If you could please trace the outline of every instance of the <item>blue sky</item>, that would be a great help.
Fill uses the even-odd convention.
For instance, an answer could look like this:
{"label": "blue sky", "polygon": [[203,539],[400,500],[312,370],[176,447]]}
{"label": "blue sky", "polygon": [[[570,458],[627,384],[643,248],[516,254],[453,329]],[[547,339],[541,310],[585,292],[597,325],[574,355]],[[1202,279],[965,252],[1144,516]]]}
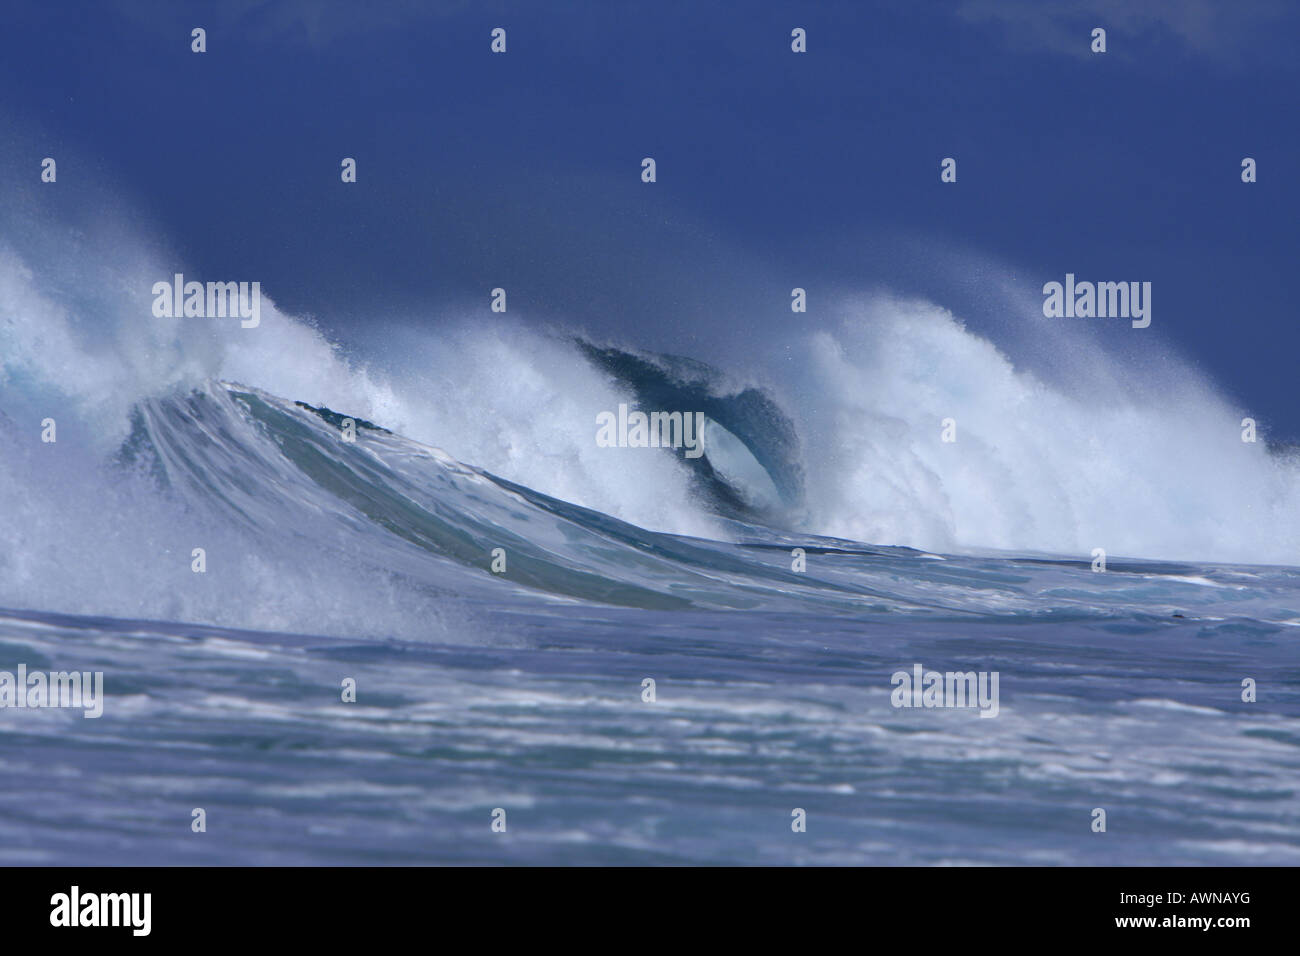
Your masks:
{"label": "blue sky", "polygon": [[[1064,276],[1154,283],[1153,328],[1112,340],[1122,350],[1140,334],[1191,359],[1280,438],[1297,439],[1295,273],[1299,261],[1298,6],[1272,3],[972,2],[958,3],[92,3],[6,3],[0,40],[1,114],[24,135],[8,140],[59,158],[59,202],[83,210],[120,200],[186,265],[207,277],[256,278],[284,310],[313,315],[345,339],[380,314],[435,323],[439,303],[485,300],[491,286],[507,285],[514,308],[638,343],[697,342],[696,356],[726,364],[718,343],[768,321],[789,321],[789,288],[852,289],[876,285],[929,297],[992,334],[1005,321],[1006,297],[987,294],[993,283],[1039,303],[1041,284]],[[656,157],[659,181],[648,187],[639,178],[641,157]],[[1108,28],[1108,53],[1089,53],[1091,27]],[[357,185],[339,183],[341,157],[358,159]],[[939,160],[958,158],[958,183],[939,183]],[[489,53],[489,30],[507,28],[508,54]],[[1241,157],[1259,161],[1259,183],[1240,183]],[[189,52],[191,27],[208,29],[208,53]],[[807,29],[809,53],[790,53],[790,29]]]}

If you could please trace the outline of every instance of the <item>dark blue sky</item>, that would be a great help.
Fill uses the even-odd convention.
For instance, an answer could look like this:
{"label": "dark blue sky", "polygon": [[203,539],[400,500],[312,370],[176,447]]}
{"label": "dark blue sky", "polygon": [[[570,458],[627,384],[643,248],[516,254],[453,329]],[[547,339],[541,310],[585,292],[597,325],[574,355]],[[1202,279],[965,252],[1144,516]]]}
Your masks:
{"label": "dark blue sky", "polygon": [[[1300,261],[1297,4],[1131,2],[793,3],[9,3],[0,16],[0,114],[23,131],[23,146],[60,159],[58,202],[84,211],[124,202],[180,263],[208,278],[256,278],[284,310],[313,315],[346,340],[378,315],[432,322],[441,303],[485,301],[493,285],[509,288],[511,308],[646,344],[697,341],[696,357],[715,360],[721,330],[789,320],[789,288],[850,289],[879,285],[928,296],[991,334],[1004,321],[1005,300],[981,292],[996,276],[1038,303],[1042,284],[1072,271],[1084,279],[1152,281],[1155,319],[1147,332],[1112,330],[1185,353],[1282,438],[1300,438],[1295,391],[1298,334],[1291,286]],[[1091,27],[1108,28],[1108,54],[1088,52]],[[939,160],[958,158],[958,184],[939,183]],[[341,157],[359,160],[358,184],[339,182]],[[508,54],[489,53],[489,30],[507,28]],[[659,183],[640,183],[641,157],[657,158]],[[1241,157],[1259,161],[1259,183],[1240,183]],[[208,53],[189,52],[191,27],[208,29]],[[790,53],[790,29],[807,28],[809,53]]]}

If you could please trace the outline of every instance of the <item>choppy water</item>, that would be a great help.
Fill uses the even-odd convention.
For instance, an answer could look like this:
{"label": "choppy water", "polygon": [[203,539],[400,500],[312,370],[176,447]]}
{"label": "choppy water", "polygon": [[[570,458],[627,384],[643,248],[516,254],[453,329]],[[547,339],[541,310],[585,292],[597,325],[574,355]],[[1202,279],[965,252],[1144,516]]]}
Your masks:
{"label": "choppy water", "polygon": [[[131,612],[126,592],[110,617],[25,607],[0,612],[0,668],[104,671],[104,717],[67,710],[0,710],[0,860],[9,863],[874,863],[1293,864],[1300,861],[1300,668],[1300,569],[1111,559],[1104,574],[1082,559],[1026,554],[948,555],[783,532],[719,517],[718,539],[653,532],[507,482],[398,435],[364,428],[350,445],[329,417],[251,388],[211,384],[186,396],[140,402],[117,472],[158,492],[91,503],[117,515],[122,563],[155,553],[151,594],[173,594],[177,615],[252,622],[258,627],[196,625]],[[939,671],[998,671],[1000,711],[893,707],[891,674],[918,664]],[[27,553],[74,556],[53,516]],[[75,477],[57,483],[64,516],[94,530],[91,513],[74,508]],[[333,625],[323,636],[266,623],[310,619],[311,609]],[[11,581],[21,577],[25,554],[11,547],[4,560]],[[206,573],[192,571],[190,546],[206,546]],[[206,810],[207,833],[190,832],[193,808]],[[1107,833],[1091,832],[1093,808],[1107,810]],[[69,566],[69,587],[101,573]],[[791,832],[793,809],[807,811],[807,832]],[[358,701],[341,701],[343,679],[356,679]],[[1257,682],[1257,703],[1241,701],[1244,678]],[[792,571],[792,547],[806,549],[806,571]],[[494,808],[506,810],[506,833],[491,830]],[[507,555],[504,574],[489,570],[496,547]],[[175,506],[173,525],[143,519]],[[655,680],[655,701],[643,701],[643,679]]]}

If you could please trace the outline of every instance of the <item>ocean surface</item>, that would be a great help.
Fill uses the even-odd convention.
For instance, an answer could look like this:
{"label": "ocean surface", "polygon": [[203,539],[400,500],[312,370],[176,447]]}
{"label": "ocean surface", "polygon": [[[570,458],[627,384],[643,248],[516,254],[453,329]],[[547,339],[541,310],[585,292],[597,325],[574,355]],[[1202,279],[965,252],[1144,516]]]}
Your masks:
{"label": "ocean surface", "polygon": [[[928,550],[788,530],[793,514],[758,513],[743,475],[761,456],[779,494],[806,483],[787,447],[764,448],[737,464],[734,443],[716,442],[713,469],[642,490],[649,499],[680,492],[710,533],[656,530],[540,492],[362,418],[351,442],[342,438],[343,414],[221,379],[130,402],[126,428],[91,465],[89,431],[71,426],[52,443],[34,442],[11,412],[0,486],[0,669],[103,671],[104,716],[67,709],[0,709],[0,862],[7,864],[1294,864],[1300,861],[1300,569],[1283,564],[1109,558],[1102,573],[1089,553]],[[969,707],[894,707],[892,674],[914,667],[999,674],[997,716]],[[685,469],[670,449],[598,449],[605,454]],[[733,437],[769,410],[750,396],[730,420]],[[1106,810],[1106,832],[1093,832],[1094,809]],[[1257,701],[1242,700],[1244,679],[1255,681]],[[205,832],[192,830],[195,808],[204,810]]]}

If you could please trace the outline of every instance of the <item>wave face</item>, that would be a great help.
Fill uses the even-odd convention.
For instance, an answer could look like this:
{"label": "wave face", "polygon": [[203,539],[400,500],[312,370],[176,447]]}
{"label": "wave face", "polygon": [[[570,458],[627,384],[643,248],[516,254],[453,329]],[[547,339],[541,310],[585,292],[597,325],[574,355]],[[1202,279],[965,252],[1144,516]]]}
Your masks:
{"label": "wave face", "polygon": [[[32,784],[0,793],[0,860],[52,863],[168,862],[1295,863],[1300,855],[1294,791],[1300,726],[1293,653],[1300,613],[1296,461],[1239,440],[1240,412],[1176,366],[1152,386],[1135,387],[1124,364],[1099,357],[1068,383],[1027,371],[936,306],[881,297],[847,301],[833,323],[737,347],[727,368],[516,322],[367,329],[349,349],[263,300],[261,327],[150,316],[150,284],[173,272],[119,242],[102,269],[0,248],[0,661],[106,671],[104,719],[43,710],[0,738],[6,769]],[[891,675],[916,663],[945,670],[998,670],[1004,688],[999,718],[891,706]],[[695,462],[670,449],[598,447],[596,416],[619,406],[706,414],[705,456]],[[198,788],[212,818],[229,823],[221,840],[177,842]],[[1131,839],[1099,840],[1087,828],[1101,780]],[[511,841],[486,836],[493,807],[511,812]],[[808,809],[808,839],[790,847],[790,808]],[[1257,681],[1267,706],[1240,699],[1244,678]],[[339,704],[344,677],[358,680],[359,703]],[[45,758],[78,769],[74,776],[43,773]],[[1106,574],[1092,570],[1092,547],[1110,554]],[[955,419],[956,442],[941,441],[944,418]],[[653,706],[642,697],[646,677],[659,682]]]}
{"label": "wave face", "polygon": [[[344,632],[418,634],[428,630],[430,607],[468,599],[501,600],[505,595],[645,609],[752,609],[832,613],[864,610],[956,614],[993,610],[1032,616],[1066,613],[1105,616],[1153,609],[1178,607],[1200,593],[1183,580],[1204,570],[1199,564],[1110,561],[1111,574],[1136,573],[1158,586],[1130,602],[1090,573],[1088,559],[941,557],[915,549],[872,545],[716,518],[718,537],[704,538],[652,531],[589,508],[553,498],[361,419],[351,440],[344,440],[344,415],[233,383],[211,382],[178,396],[141,400],[133,409],[130,431],[112,458],[93,473],[52,471],[29,455],[11,462],[7,500],[15,504],[7,554],[24,558],[6,565],[9,605],[231,622],[226,606],[266,612],[267,598],[249,603],[246,592],[260,576],[295,585],[311,614],[295,626],[320,628],[317,601],[340,589],[386,595],[392,604],[411,602],[413,615],[362,623],[333,604]],[[197,604],[176,605],[191,593],[191,545],[204,548],[210,566]],[[1033,579],[1033,586],[985,588],[984,569],[992,563]],[[291,629],[296,621],[273,599],[268,617],[237,617],[239,626]],[[1063,575],[1075,592],[1046,602],[1038,589],[1053,575]],[[791,555],[795,547],[836,561],[795,572]],[[1265,604],[1251,608],[1262,617],[1287,624],[1292,614]],[[35,538],[49,545],[34,555],[23,544]],[[493,570],[495,550],[505,551],[505,567]],[[100,489],[114,485],[107,510]],[[1161,581],[1179,585],[1167,595],[1159,590]],[[99,576],[79,576],[83,563]],[[98,559],[77,562],[74,552]]]}
{"label": "wave face", "polygon": [[[1290,564],[1300,548],[1300,461],[1241,439],[1241,412],[1168,359],[1157,383],[1144,384],[1128,370],[1094,352],[1071,383],[1054,383],[1013,365],[1003,352],[939,307],[881,297],[844,301],[835,320],[822,329],[737,353],[737,371],[503,323],[485,327],[451,316],[437,334],[394,328],[388,356],[344,351],[310,323],[284,315],[267,302],[261,327],[248,331],[209,320],[152,318],[148,290],[162,270],[130,259],[114,262],[115,277],[78,281],[49,266],[35,271],[11,245],[0,247],[0,397],[8,417],[50,417],[101,458],[125,436],[137,404],[226,380],[367,419],[522,486],[645,528],[704,537],[727,537],[722,517],[794,531],[938,551],[995,549],[1089,555],[1094,547],[1129,556]],[[624,403],[649,410],[701,411],[757,475],[745,481],[723,463],[652,450],[597,448],[595,416]],[[943,422],[955,422],[956,441],[942,441]]]}

